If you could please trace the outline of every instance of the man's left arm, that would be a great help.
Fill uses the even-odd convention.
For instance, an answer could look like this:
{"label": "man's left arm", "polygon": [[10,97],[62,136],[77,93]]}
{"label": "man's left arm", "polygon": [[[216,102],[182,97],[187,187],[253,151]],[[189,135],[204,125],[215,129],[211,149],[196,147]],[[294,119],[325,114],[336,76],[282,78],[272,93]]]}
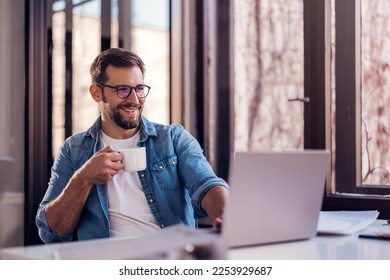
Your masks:
{"label": "man's left arm", "polygon": [[213,223],[213,226],[220,230],[224,208],[228,198],[228,189],[223,186],[214,186],[207,191],[203,197],[201,201],[201,206],[206,212]]}

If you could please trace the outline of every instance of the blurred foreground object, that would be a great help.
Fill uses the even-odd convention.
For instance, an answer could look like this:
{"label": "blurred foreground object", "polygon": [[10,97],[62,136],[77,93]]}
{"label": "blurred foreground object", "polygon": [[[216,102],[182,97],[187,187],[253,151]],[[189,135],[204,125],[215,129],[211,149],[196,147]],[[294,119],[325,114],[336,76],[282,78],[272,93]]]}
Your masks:
{"label": "blurred foreground object", "polygon": [[227,259],[226,247],[222,244],[219,234],[214,234],[209,231],[192,229],[184,225],[174,225],[153,233],[137,238],[112,238],[98,239],[65,243],[55,243],[35,246],[7,248],[0,251],[1,258],[6,259],[54,259],[77,260],[122,260],[126,259],[141,260],[196,260]]}

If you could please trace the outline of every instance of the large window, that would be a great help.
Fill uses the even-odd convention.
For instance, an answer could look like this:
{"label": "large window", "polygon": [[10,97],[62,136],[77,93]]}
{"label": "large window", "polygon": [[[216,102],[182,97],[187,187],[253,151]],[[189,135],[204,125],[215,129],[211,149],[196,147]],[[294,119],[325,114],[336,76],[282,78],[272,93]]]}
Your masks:
{"label": "large window", "polygon": [[[25,193],[26,197],[25,226],[25,244],[36,244],[41,242],[36,230],[35,219],[36,210],[44,195],[50,175],[50,169],[52,162],[65,138],[89,127],[98,116],[98,108],[90,96],[88,89],[90,84],[89,69],[91,62],[101,51],[111,47],[121,47],[138,52],[146,64],[146,75],[145,82],[152,86],[152,92],[148,97],[144,112],[145,116],[151,120],[163,123],[170,123],[171,110],[169,102],[170,94],[170,0],[123,0],[38,0],[36,1],[25,1],[28,21],[26,53],[28,54],[25,83],[28,89],[25,95],[28,103],[26,136],[28,140],[26,146],[26,177]],[[10,55],[6,57],[14,61],[14,66],[24,57],[18,53],[17,59]],[[18,93],[22,93],[14,84],[23,85],[10,79]],[[4,25],[8,33],[13,31],[8,25]],[[8,39],[4,42],[13,42],[15,46],[23,46]],[[18,117],[11,120],[20,121],[25,119]],[[14,128],[23,128],[19,124]],[[144,21],[147,14],[148,21]],[[13,76],[21,78],[19,74]],[[16,104],[23,104],[23,100]],[[20,35],[24,32],[16,32]],[[19,95],[11,95],[15,98]],[[16,47],[11,48],[16,51]]]}
{"label": "large window", "polygon": [[390,117],[388,108],[390,104],[389,92],[390,88],[390,69],[389,65],[390,33],[387,27],[390,19],[390,2],[381,0],[337,1],[332,0],[331,19],[333,69],[332,74],[332,114],[333,118],[332,141],[334,164],[333,169],[335,173],[332,191],[333,195],[350,196],[356,194],[364,194],[365,197],[386,195],[390,193],[390,152],[389,148],[390,124]]}
{"label": "large window", "polygon": [[89,67],[95,57],[103,50],[110,47],[122,47],[136,52],[143,60],[146,66],[145,82],[152,87],[151,93],[148,97],[144,112],[145,116],[153,121],[166,124],[170,123],[170,62],[170,0],[135,0],[129,1],[107,0],[91,0],[87,1],[75,0],[56,0],[48,10],[52,14],[49,18],[52,34],[52,61],[51,65],[52,73],[52,90],[52,154],[56,155],[65,138],[73,134],[84,130],[91,126],[99,114],[98,107],[91,97],[88,90],[90,83]]}
{"label": "large window", "polygon": [[234,87],[234,149],[238,150],[295,149],[302,149],[304,144],[303,105],[305,100],[303,97],[304,93],[303,24],[303,4],[301,0],[283,0],[271,1],[251,0],[241,1],[236,0],[234,7]]}
{"label": "large window", "polygon": [[275,1],[248,0],[235,2],[234,16],[234,150],[291,149],[331,149],[332,156],[327,183],[327,195],[324,205],[324,209],[379,209],[384,217],[390,208],[386,195],[390,194],[390,117],[388,109],[390,105],[390,66],[390,32],[388,28],[390,17],[390,2],[383,0],[317,0]]}

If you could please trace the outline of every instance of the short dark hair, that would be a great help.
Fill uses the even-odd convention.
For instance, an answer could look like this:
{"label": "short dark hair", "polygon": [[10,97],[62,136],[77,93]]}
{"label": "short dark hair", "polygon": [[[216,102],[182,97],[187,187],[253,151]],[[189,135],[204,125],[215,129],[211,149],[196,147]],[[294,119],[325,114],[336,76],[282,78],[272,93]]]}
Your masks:
{"label": "short dark hair", "polygon": [[90,72],[92,84],[104,84],[108,79],[107,75],[106,70],[108,66],[121,67],[130,67],[138,66],[144,76],[145,70],[145,66],[142,60],[138,55],[133,52],[120,48],[111,48],[104,51],[97,56],[93,62],[90,67]]}

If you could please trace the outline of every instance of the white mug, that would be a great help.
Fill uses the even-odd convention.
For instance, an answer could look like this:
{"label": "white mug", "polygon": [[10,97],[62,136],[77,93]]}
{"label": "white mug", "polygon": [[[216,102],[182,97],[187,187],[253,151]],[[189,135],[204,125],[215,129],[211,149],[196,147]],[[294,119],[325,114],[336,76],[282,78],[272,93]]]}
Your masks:
{"label": "white mug", "polygon": [[122,164],[123,163],[124,165],[124,171],[129,172],[145,170],[146,168],[146,151],[145,147],[136,147],[138,148],[122,149],[117,151],[123,156]]}

